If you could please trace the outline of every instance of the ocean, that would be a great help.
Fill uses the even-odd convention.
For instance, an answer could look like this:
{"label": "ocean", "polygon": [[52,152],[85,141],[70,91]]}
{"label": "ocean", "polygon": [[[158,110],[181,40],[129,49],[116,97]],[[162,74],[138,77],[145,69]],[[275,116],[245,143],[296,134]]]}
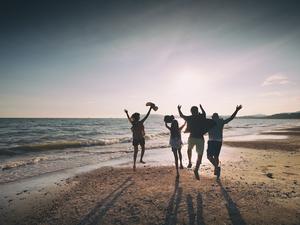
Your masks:
{"label": "ocean", "polygon": [[[6,183],[57,171],[89,165],[97,164],[124,157],[131,157],[133,150],[131,142],[131,126],[126,118],[107,118],[85,119],[11,119],[2,118],[0,121],[0,165],[1,169],[0,178],[0,183]],[[300,120],[243,119],[238,118],[225,126],[224,133],[225,140],[251,140],[266,137],[263,135],[257,135],[262,132],[296,125],[300,125]],[[169,148],[169,131],[164,127],[163,116],[157,115],[151,115],[145,123],[146,139],[146,150],[159,150]],[[188,134],[183,134],[183,142],[187,142]],[[145,160],[147,160],[147,155],[152,153],[146,151],[145,156]],[[181,125],[183,121],[179,119]],[[266,138],[272,138],[270,135]]]}

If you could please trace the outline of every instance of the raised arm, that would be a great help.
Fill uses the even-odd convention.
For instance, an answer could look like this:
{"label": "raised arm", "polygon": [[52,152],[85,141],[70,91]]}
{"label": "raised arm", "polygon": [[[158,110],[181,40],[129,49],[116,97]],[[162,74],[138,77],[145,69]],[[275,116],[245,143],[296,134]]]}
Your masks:
{"label": "raised arm", "polygon": [[206,113],[201,104],[200,103],[200,108],[204,117],[206,118]]}
{"label": "raised arm", "polygon": [[177,109],[178,107],[179,116],[184,119],[186,119],[187,116],[184,115],[181,110],[181,105],[178,105]]}
{"label": "raised arm", "polygon": [[150,114],[152,107],[150,107],[146,115],[141,121],[142,123],[145,122],[145,121],[148,117]]}
{"label": "raised arm", "polygon": [[186,124],[186,120],[185,123],[178,129],[182,130]]}
{"label": "raised arm", "polygon": [[240,109],[242,109],[242,105],[238,105],[236,108],[236,109],[232,115],[230,115],[232,116],[227,119],[225,120],[224,121],[225,124],[230,122],[230,121],[234,119]]}
{"label": "raised arm", "polygon": [[171,130],[171,127],[169,126],[168,125],[165,121],[165,125],[167,129]]}
{"label": "raised arm", "polygon": [[128,113],[128,110],[126,109],[124,109],[124,113],[125,112],[130,123],[132,123],[132,121]]}

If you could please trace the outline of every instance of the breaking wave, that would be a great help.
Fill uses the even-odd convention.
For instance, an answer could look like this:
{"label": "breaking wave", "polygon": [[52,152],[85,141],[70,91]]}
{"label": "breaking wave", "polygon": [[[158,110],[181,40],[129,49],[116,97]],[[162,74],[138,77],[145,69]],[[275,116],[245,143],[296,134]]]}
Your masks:
{"label": "breaking wave", "polygon": [[[34,152],[50,150],[61,150],[71,148],[93,147],[94,146],[105,146],[109,145],[126,143],[130,143],[132,139],[129,137],[121,137],[123,138],[101,139],[97,140],[75,141],[70,141],[68,140],[64,141],[60,141],[45,143],[31,144],[14,147],[8,149],[4,149],[0,151],[0,155],[15,155],[24,153],[29,152]],[[160,132],[162,133],[152,134],[146,135],[145,139],[148,140],[166,136],[169,134],[166,132]]]}

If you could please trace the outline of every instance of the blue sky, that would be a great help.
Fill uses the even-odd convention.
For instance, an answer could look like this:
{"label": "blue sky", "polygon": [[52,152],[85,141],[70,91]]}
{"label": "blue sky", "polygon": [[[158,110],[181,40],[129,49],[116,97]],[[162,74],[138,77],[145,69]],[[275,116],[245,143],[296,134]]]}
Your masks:
{"label": "blue sky", "polygon": [[182,104],[184,112],[188,113],[190,106],[201,103],[209,114],[216,112],[223,114],[230,114],[238,103],[243,105],[242,115],[263,113],[268,114],[300,110],[300,96],[299,85],[300,31],[297,1],[282,1],[278,4],[271,1],[127,1],[75,1],[71,4],[63,1],[57,4],[49,0],[47,4],[36,1],[9,1],[1,7],[0,26],[3,34],[0,39],[0,117],[122,117],[124,107],[131,111],[146,112],[145,102],[154,101],[159,107],[158,113],[164,114],[177,113],[177,104]]}

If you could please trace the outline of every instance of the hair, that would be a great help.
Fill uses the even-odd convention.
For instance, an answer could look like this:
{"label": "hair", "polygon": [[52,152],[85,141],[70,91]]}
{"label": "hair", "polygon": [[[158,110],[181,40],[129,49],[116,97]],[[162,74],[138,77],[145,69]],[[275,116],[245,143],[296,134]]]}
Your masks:
{"label": "hair", "polygon": [[180,135],[180,131],[178,121],[174,119],[171,124],[171,131],[170,129],[171,133],[171,137],[179,137]]}
{"label": "hair", "polygon": [[218,113],[213,113],[212,118],[214,119],[215,118],[219,118],[219,117]]}
{"label": "hair", "polygon": [[140,117],[140,114],[136,112],[137,113],[133,113],[131,116],[132,121],[133,119],[133,122],[135,122],[139,121]]}
{"label": "hair", "polygon": [[198,115],[199,111],[198,112],[198,107],[196,106],[192,106],[190,112],[191,110],[192,115]]}

